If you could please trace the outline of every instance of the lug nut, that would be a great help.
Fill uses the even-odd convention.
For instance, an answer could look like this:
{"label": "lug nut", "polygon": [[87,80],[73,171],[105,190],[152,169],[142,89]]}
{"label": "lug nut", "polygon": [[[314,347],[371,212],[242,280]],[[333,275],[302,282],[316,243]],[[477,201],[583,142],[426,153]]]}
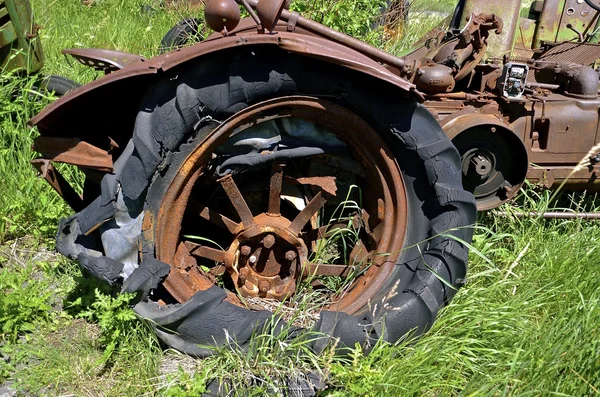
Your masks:
{"label": "lug nut", "polygon": [[263,246],[268,249],[272,248],[275,243],[275,238],[273,235],[269,234],[270,235],[265,236],[263,240],[262,241]]}
{"label": "lug nut", "polygon": [[251,251],[251,247],[245,245],[240,248],[240,252],[242,256],[246,257],[250,255],[252,250]]}
{"label": "lug nut", "polygon": [[265,280],[263,280],[259,282],[259,289],[261,293],[266,293],[270,290],[271,286],[269,282]]}
{"label": "lug nut", "polygon": [[286,252],[285,257],[286,260],[291,262],[297,258],[297,253],[293,250],[291,250]]}
{"label": "lug nut", "polygon": [[245,284],[246,281],[248,276],[248,269],[244,268],[240,269],[238,278],[239,280],[242,284]]}

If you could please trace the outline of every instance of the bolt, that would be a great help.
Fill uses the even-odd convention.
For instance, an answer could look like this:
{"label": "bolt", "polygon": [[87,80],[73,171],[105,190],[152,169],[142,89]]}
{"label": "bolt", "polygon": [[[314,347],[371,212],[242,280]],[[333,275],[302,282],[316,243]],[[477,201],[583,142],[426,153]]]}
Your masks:
{"label": "bolt", "polygon": [[269,282],[265,280],[263,280],[259,282],[259,288],[260,292],[265,293],[265,294],[270,290],[271,286]]}
{"label": "bolt", "polygon": [[240,252],[242,256],[246,257],[250,255],[252,250],[250,246],[245,245],[240,248]]}
{"label": "bolt", "polygon": [[252,264],[256,263],[257,259],[257,257],[253,255],[253,257],[252,255],[249,259],[249,262]]}
{"label": "bolt", "polygon": [[297,258],[297,253],[293,250],[289,250],[291,251],[287,251],[285,255],[285,259],[291,262]]}
{"label": "bolt", "polygon": [[239,272],[239,278],[238,276],[239,281],[243,284],[245,284],[246,281],[249,273],[247,268],[241,268]]}
{"label": "bolt", "polygon": [[269,234],[270,235],[265,236],[263,240],[262,241],[263,246],[268,249],[272,248],[275,243],[275,238],[273,235]]}

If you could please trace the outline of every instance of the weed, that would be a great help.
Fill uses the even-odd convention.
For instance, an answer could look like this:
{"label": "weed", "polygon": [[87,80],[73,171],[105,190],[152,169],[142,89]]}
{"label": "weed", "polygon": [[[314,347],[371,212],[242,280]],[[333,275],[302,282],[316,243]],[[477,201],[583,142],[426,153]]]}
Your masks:
{"label": "weed", "polygon": [[[578,220],[559,221],[511,216],[515,211],[538,212],[555,209],[597,211],[597,196],[562,193],[550,201],[552,194],[527,185],[515,202],[499,209],[508,215],[480,214],[471,253],[468,280],[447,308],[441,310],[431,330],[418,341],[404,341],[394,346],[379,342],[366,358],[358,348],[345,361],[334,357],[330,350],[318,355],[308,349],[312,337],[289,339],[290,334],[256,336],[243,348],[235,342],[216,350],[214,356],[196,363],[195,372],[180,371],[165,379],[157,373],[162,353],[155,338],[143,323],[133,319],[125,297],[116,299],[111,292],[84,280],[71,262],[58,262],[33,253],[28,259],[0,258],[0,303],[4,338],[0,343],[0,379],[9,379],[24,395],[90,395],[131,396],[161,394],[177,396],[199,394],[213,379],[243,395],[292,394],[287,388],[294,377],[306,380],[310,372],[331,380],[328,395],[595,395],[600,389],[600,362],[599,357],[600,297],[598,253],[600,230],[596,224]],[[91,8],[78,1],[32,0],[38,24],[45,27],[41,32],[47,58],[46,74],[61,74],[83,84],[99,76],[95,71],[65,60],[60,54],[61,48],[102,47],[153,56],[157,51],[160,39],[177,21],[194,15],[183,10],[165,11],[158,0],[107,0],[91,2]],[[71,212],[43,181],[36,179],[29,162],[34,156],[30,146],[37,132],[26,127],[26,121],[52,99],[36,92],[34,80],[4,72],[0,74],[0,240],[8,250],[7,240],[29,234],[42,244],[54,234],[58,218]],[[318,18],[350,33],[365,32],[372,44],[381,41],[382,31],[368,32],[378,17],[378,2],[325,0],[316,2],[296,1],[294,7],[313,7]],[[417,38],[447,17],[456,1],[413,0],[408,27],[402,38],[383,44],[397,54],[408,49]],[[297,304],[301,309],[320,300],[308,291]],[[61,317],[56,314],[61,301],[72,304]],[[61,169],[75,185],[79,177]],[[298,309],[290,314],[290,324],[297,320]],[[343,239],[352,238],[353,229],[349,227]],[[38,244],[23,251],[43,251]],[[157,12],[145,12],[141,5],[148,5]],[[85,320],[69,318],[85,312]],[[284,315],[279,303],[272,310]],[[308,325],[315,318],[298,319]]]}
{"label": "weed", "polygon": [[311,390],[314,383],[326,377],[323,369],[328,368],[333,359],[335,344],[319,355],[310,349],[314,340],[325,336],[314,333],[306,333],[300,336],[294,326],[277,327],[278,318],[274,317],[272,321],[254,335],[246,345],[241,346],[231,338],[228,345],[213,349],[214,354],[199,363],[200,370],[191,377],[189,373],[185,376],[183,371],[179,371],[179,377],[171,377],[171,382],[167,386],[167,395],[179,395],[193,387],[198,387],[202,384],[210,384],[231,396],[300,395],[302,389]]}
{"label": "weed", "polygon": [[105,347],[103,359],[107,362],[117,348],[122,348],[123,342],[127,340],[132,330],[139,327],[138,318],[128,304],[135,295],[133,294],[121,294],[114,297],[102,293],[96,288],[95,293],[96,300],[91,304],[91,308],[80,313],[79,317],[98,323],[101,331],[100,343]]}

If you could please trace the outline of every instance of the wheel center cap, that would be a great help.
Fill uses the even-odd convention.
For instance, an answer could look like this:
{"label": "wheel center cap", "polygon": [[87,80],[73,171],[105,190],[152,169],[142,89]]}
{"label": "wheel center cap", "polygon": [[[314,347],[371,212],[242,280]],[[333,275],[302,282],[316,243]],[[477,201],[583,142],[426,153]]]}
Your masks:
{"label": "wheel center cap", "polygon": [[254,224],[244,229],[238,233],[230,247],[228,252],[226,265],[238,292],[244,297],[259,297],[280,300],[282,301],[294,293],[296,286],[296,281],[300,276],[302,263],[307,262],[308,250],[302,239],[285,229],[292,223],[284,217],[262,214],[254,218]]}

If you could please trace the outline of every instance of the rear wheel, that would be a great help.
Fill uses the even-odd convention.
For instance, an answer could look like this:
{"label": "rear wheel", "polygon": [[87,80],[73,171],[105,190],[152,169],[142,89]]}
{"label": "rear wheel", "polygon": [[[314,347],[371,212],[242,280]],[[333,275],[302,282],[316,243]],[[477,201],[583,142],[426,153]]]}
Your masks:
{"label": "rear wheel", "polygon": [[[276,50],[255,47],[202,58],[202,62],[176,72],[149,91],[137,119],[133,139],[115,164],[115,173],[99,201],[68,231],[90,232],[96,223],[88,214],[106,213],[114,205],[115,222],[100,225],[105,254],[115,261],[120,254],[108,254],[117,235],[128,236],[138,226],[142,236],[120,255],[124,257],[140,247],[140,262],[132,272],[121,266],[119,271],[126,276],[123,291],[139,293],[140,300],[134,310],[151,320],[160,339],[174,348],[199,356],[211,353],[198,345],[222,345],[234,338],[242,346],[258,328],[283,326],[267,309],[281,305],[293,310],[294,302],[310,302],[310,320],[299,324],[338,339],[340,347],[360,344],[367,350],[380,337],[394,342],[410,331],[423,332],[431,326],[440,307],[450,300],[466,276],[467,247],[462,244],[471,240],[475,209],[473,197],[462,189],[459,154],[429,112],[399,90],[347,69]],[[77,255],[81,263],[95,271],[115,263]],[[312,344],[315,351],[323,350],[328,342],[322,338]]]}

